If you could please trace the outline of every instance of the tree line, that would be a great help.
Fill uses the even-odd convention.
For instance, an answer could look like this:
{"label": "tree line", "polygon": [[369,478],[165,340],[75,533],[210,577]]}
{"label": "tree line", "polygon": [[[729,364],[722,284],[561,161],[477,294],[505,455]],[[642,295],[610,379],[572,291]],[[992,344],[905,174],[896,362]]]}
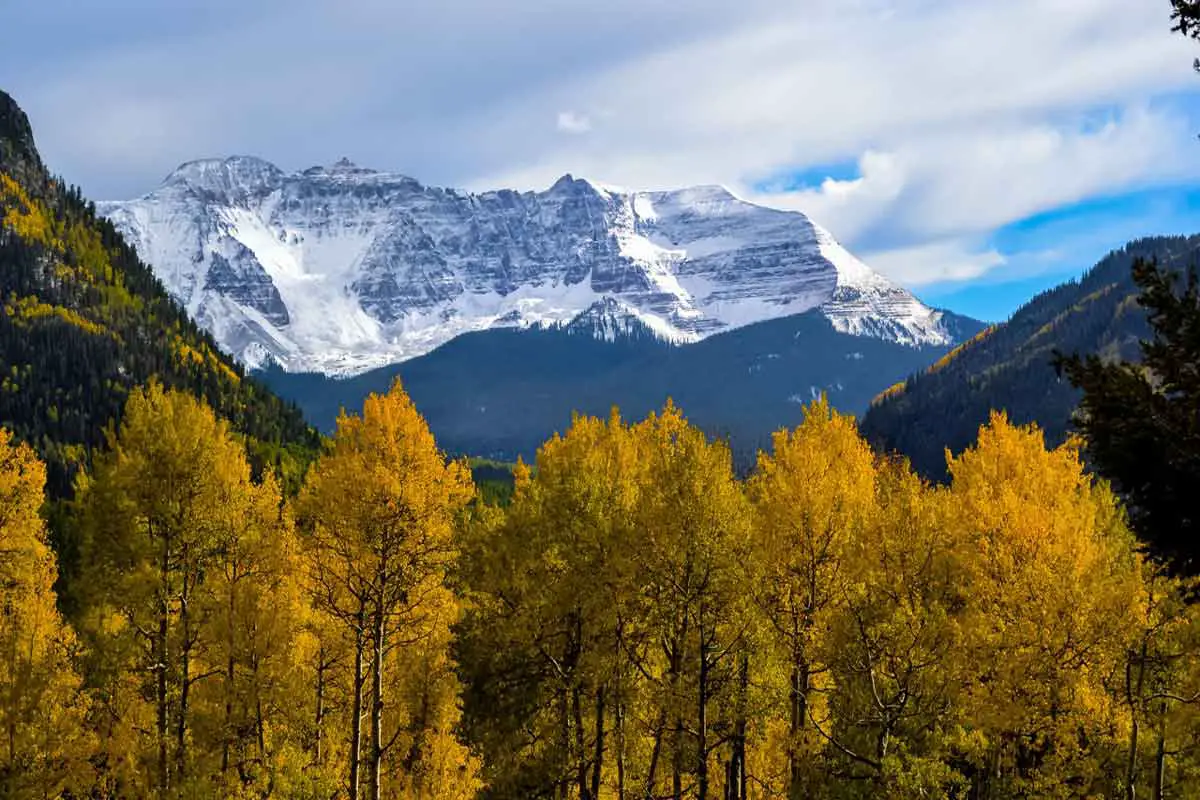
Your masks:
{"label": "tree line", "polygon": [[269,474],[253,477],[243,441],[199,399],[153,384],[134,393],[66,513],[80,567],[55,598],[56,565],[40,513],[46,471],[31,449],[0,433],[0,795],[7,797],[541,798],[599,800],[893,797],[1185,797],[1200,777],[1200,617],[1186,601],[1194,586],[1143,557],[1113,491],[1084,471],[1076,441],[1048,450],[1039,431],[994,415],[974,446],[950,462],[950,484],[930,486],[900,461],[875,455],[851,419],[817,400],[796,429],[779,433],[748,479],[737,478],[727,446],[710,440],[671,405],[639,422],[584,417],[542,447],[534,465],[518,467],[511,503],[493,506],[478,499],[465,463],[447,460],[399,385],[346,416],[294,496]]}

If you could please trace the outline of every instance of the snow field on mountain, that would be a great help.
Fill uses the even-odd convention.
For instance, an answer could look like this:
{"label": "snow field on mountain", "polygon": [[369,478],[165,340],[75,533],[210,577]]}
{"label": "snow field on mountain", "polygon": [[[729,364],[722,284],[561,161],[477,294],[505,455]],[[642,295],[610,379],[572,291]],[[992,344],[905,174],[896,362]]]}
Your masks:
{"label": "snow field on mountain", "polygon": [[668,341],[682,344],[751,324],[820,308],[839,331],[917,345],[949,342],[938,313],[861,262],[803,214],[755,206],[714,185],[662,192],[629,192],[566,176],[544,193],[500,191],[475,195],[423,186],[410,178],[365,170],[345,162],[288,175],[258,158],[236,158],[186,163],[154,191],[136,200],[100,205],[174,294],[226,349],[252,367],[274,361],[288,370],[347,375],[422,355],[461,334],[497,326],[531,327],[593,321],[597,337],[610,338],[636,323]]}

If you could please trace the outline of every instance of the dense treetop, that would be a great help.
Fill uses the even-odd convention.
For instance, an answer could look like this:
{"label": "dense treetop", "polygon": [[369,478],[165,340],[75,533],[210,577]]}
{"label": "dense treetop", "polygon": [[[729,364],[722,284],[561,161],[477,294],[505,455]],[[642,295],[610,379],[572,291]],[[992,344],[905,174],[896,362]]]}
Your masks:
{"label": "dense treetop", "polygon": [[540,449],[534,469],[519,465],[511,504],[501,509],[476,498],[464,464],[446,460],[400,385],[367,399],[361,415],[343,415],[333,442],[289,500],[270,473],[255,481],[240,438],[200,400],[156,384],[134,392],[68,512],[81,551],[64,618],[54,606],[55,562],[38,512],[44,471],[30,447],[0,437],[0,710],[0,785],[6,798],[251,797],[428,800],[558,800],[858,798],[1188,797],[1200,776],[1200,616],[1186,600],[1194,587],[1141,558],[1114,492],[1084,471],[1076,441],[1048,450],[1040,431],[993,415],[973,446],[951,461],[947,487],[925,484],[903,462],[876,456],[847,417],[816,400],[797,429],[781,431],[747,480],[737,479],[728,447],[707,437],[672,404],[638,422],[583,417]]}

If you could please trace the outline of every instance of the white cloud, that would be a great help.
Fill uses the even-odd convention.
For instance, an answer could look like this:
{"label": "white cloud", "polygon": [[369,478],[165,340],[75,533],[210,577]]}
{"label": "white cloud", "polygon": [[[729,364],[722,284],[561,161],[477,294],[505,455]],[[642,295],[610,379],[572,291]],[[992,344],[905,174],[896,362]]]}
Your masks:
{"label": "white cloud", "polygon": [[[543,188],[565,172],[635,188],[721,182],[763,201],[808,211],[846,243],[901,280],[922,282],[949,275],[967,278],[1006,267],[998,254],[973,247],[988,231],[1028,215],[1101,194],[1200,177],[1200,154],[1190,122],[1153,98],[1200,89],[1190,67],[1195,45],[1172,33],[1162,3],[1121,0],[769,0],[622,0],[565,6],[550,0],[420,0],[397,5],[370,0],[263,2],[232,27],[197,26],[191,35],[141,0],[125,0],[80,27],[97,32],[85,42],[38,34],[37,23],[52,31],[65,0],[47,0],[24,11],[0,60],[0,73],[15,75],[51,162],[96,195],[125,196],[143,191],[181,160],[220,153],[253,152],[295,169],[352,151],[360,162],[411,173],[426,181],[471,187]],[[792,191],[753,188],[814,164],[858,162],[860,177]]]}
{"label": "white cloud", "polygon": [[557,116],[556,126],[559,131],[564,133],[577,135],[589,132],[592,128],[592,123],[590,118],[584,115],[571,111],[560,111]]}
{"label": "white cloud", "polygon": [[848,242],[853,241],[899,201],[909,183],[908,170],[912,168],[897,154],[868,150],[858,160],[859,178],[848,180],[825,179],[818,188],[756,192],[750,187],[743,188],[744,195],[766,205],[806,212],[834,230],[841,239]]}
{"label": "white cloud", "polygon": [[884,227],[900,238],[921,239],[986,232],[1007,223],[1100,194],[1111,193],[1158,182],[1190,181],[1200,178],[1200,151],[1194,143],[1190,123],[1171,112],[1137,105],[1099,127],[1082,128],[1074,118],[1058,124],[1034,122],[999,122],[987,126],[967,125],[897,142],[892,152],[867,151],[859,161],[860,178],[847,181],[825,180],[818,188],[778,192],[765,191],[754,196],[763,203],[807,211],[851,242],[863,233]]}
{"label": "white cloud", "polygon": [[970,242],[952,239],[933,241],[914,246],[864,254],[865,260],[875,268],[903,283],[914,286],[951,281],[962,281],[977,278],[1007,262],[1006,257],[994,249],[977,249]]}

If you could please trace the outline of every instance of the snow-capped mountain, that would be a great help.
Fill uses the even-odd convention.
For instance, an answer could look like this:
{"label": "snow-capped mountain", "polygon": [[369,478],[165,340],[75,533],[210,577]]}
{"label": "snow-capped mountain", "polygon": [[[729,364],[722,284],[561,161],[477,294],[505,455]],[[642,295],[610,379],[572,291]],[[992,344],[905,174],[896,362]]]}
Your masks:
{"label": "snow-capped mountain", "polygon": [[412,178],[359,168],[347,161],[288,174],[259,158],[237,157],[184,163],[153,191],[137,200],[99,204],[168,288],[227,350],[254,368],[274,361],[286,370],[348,375],[422,355],[462,333],[489,328],[592,324],[594,335],[608,339],[634,327],[675,343],[687,343],[753,323],[819,309],[839,331],[913,345],[947,345],[954,338],[940,314],[859,261],[805,215],[753,205],[713,185],[663,192],[625,192],[566,176],[544,192],[495,191],[477,194],[424,186]]}

